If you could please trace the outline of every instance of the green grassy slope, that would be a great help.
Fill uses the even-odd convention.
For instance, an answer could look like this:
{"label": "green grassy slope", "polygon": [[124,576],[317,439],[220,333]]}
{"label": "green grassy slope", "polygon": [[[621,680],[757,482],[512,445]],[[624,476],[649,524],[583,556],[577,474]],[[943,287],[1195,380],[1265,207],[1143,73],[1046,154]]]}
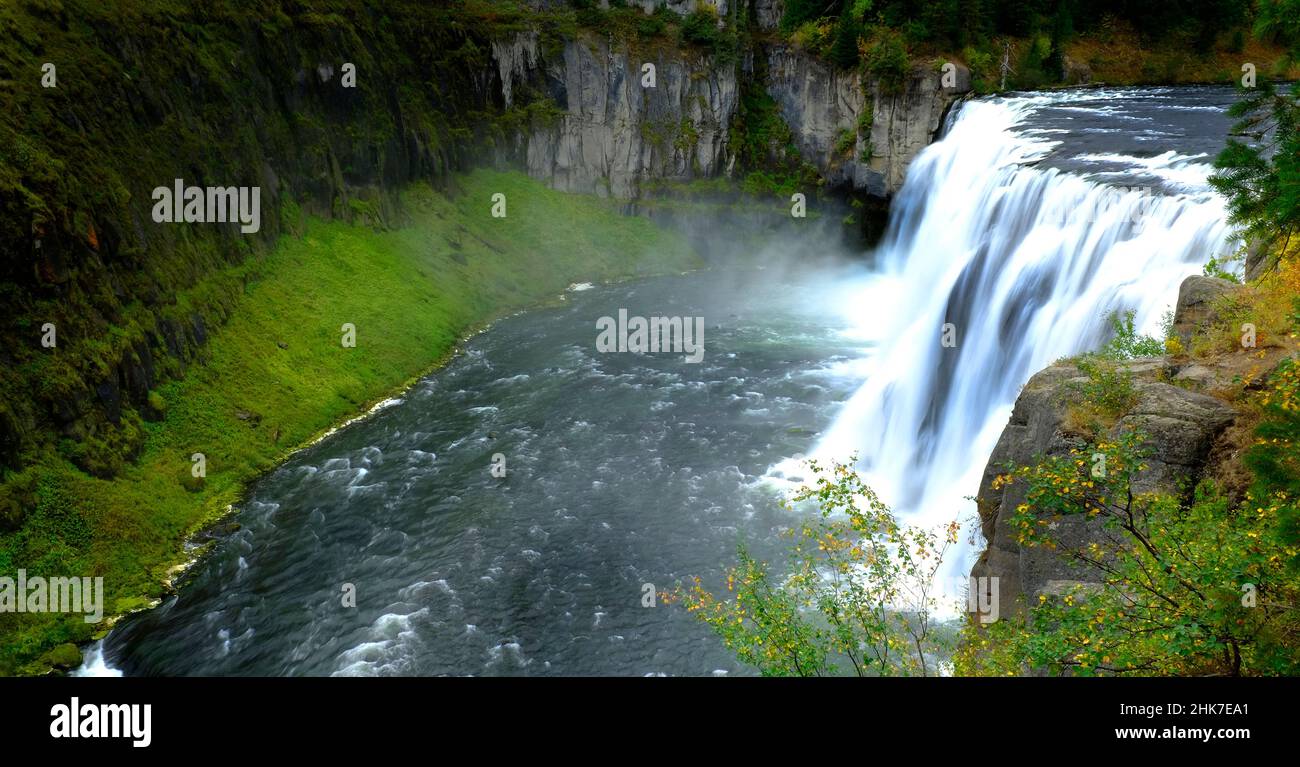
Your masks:
{"label": "green grassy slope", "polygon": [[[605,201],[555,192],[519,174],[481,171],[456,178],[457,193],[451,197],[417,185],[403,195],[409,224],[383,232],[335,221],[307,220],[267,255],[214,274],[194,291],[223,280],[244,284],[243,292],[205,349],[206,363],[156,390],[164,419],[137,425],[146,432],[142,458],[111,481],[87,475],[52,448],[24,472],[39,501],[23,528],[0,539],[0,574],[24,568],[32,575],[104,576],[106,611],[114,614],[140,607],[161,594],[168,569],[183,561],[181,545],[187,535],[220,515],[251,479],[327,428],[389,394],[446,357],[466,330],[508,312],[553,298],[574,280],[604,280],[692,268],[698,261],[685,242],[647,220],[624,217]],[[0,673],[41,673],[52,664],[76,658],[68,642],[85,641],[108,624],[90,625],[76,616],[0,613]],[[191,476],[192,454],[205,454],[208,477],[200,482]],[[497,191],[507,196],[507,218],[491,217],[491,197]],[[356,325],[356,348],[341,345],[343,323]]]}

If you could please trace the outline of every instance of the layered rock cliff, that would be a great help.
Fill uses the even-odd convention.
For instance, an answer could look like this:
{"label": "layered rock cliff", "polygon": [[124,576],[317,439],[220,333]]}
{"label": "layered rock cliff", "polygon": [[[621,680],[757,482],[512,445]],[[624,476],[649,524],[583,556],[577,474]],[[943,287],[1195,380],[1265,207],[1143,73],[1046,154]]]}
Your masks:
{"label": "layered rock cliff", "polygon": [[[1025,501],[1026,488],[1019,482],[1000,487],[994,480],[1011,466],[1028,466],[1047,456],[1067,455],[1071,449],[1085,447],[1086,441],[1067,426],[1066,412],[1077,388],[1088,380],[1074,363],[1061,362],[1038,373],[1025,385],[985,470],[977,495],[982,529],[988,545],[971,571],[972,578],[995,577],[1003,610],[1042,593],[1059,593],[1068,584],[1091,582],[1098,574],[1081,571],[1048,547],[1021,547],[1011,523],[1015,508]],[[1154,455],[1134,485],[1134,491],[1184,492],[1204,471],[1206,460],[1217,438],[1234,420],[1238,413],[1219,399],[1159,380],[1171,367],[1166,360],[1152,359],[1125,365],[1124,370],[1133,375],[1138,401],[1114,426],[1114,433],[1136,428],[1147,434]],[[1079,549],[1102,534],[1095,520],[1083,515],[1068,515],[1053,519],[1054,534],[1063,549]]]}
{"label": "layered rock cliff", "polygon": [[[1237,461],[1246,432],[1245,413],[1233,406],[1230,391],[1263,380],[1286,354],[1280,348],[1248,349],[1210,359],[1194,360],[1186,356],[1143,358],[1120,364],[1119,370],[1131,377],[1134,393],[1131,404],[1108,431],[1111,438],[1132,430],[1144,434],[1151,453],[1130,487],[1133,493],[1160,492],[1188,497],[1198,480],[1214,477],[1228,493],[1239,496],[1245,490]],[[1031,466],[1047,456],[1062,456],[1089,443],[1067,416],[1087,376],[1077,363],[1063,360],[1035,374],[1024,387],[984,471],[977,496],[982,532],[987,544],[971,571],[972,578],[994,577],[1003,611],[1019,610],[1040,594],[1060,594],[1074,585],[1100,583],[1100,574],[1070,563],[1051,548],[1020,546],[1011,523],[1016,508],[1025,501],[1026,489],[1020,481],[1004,484],[994,480],[1013,466]],[[1174,319],[1174,332],[1185,339],[1214,319],[1213,299],[1239,289],[1234,283],[1196,275],[1183,282]],[[1078,550],[1103,537],[1098,521],[1084,515],[1064,515],[1050,520],[1060,550]]]}
{"label": "layered rock cliff", "polygon": [[889,198],[901,188],[910,161],[935,139],[952,102],[971,90],[969,69],[954,64],[952,87],[944,87],[940,71],[922,65],[911,69],[900,87],[889,88],[883,82],[866,78],[859,70],[841,71],[788,45],[780,44],[770,47],[767,60],[768,90],[775,98],[804,158],[813,163],[831,185],[847,185],[877,198]]}
{"label": "layered rock cliff", "polygon": [[725,174],[730,159],[728,130],[737,107],[738,83],[736,67],[715,65],[706,55],[689,51],[659,50],[638,57],[603,40],[568,40],[559,55],[549,59],[538,56],[535,35],[523,32],[507,44],[494,45],[507,103],[517,77],[532,77],[563,112],[553,123],[537,127],[525,139],[524,161],[530,174],[561,190],[631,199],[639,196],[643,182],[650,180],[683,181]]}
{"label": "layered rock cliff", "polygon": [[[568,40],[557,52],[540,50],[535,32],[522,32],[494,42],[492,50],[507,105],[521,84],[543,94],[563,113],[552,123],[535,128],[524,140],[523,154],[529,173],[562,190],[631,199],[642,196],[649,181],[679,181],[735,175],[737,149],[730,144],[742,88],[747,84],[768,94],[776,103],[802,160],[814,168],[828,185],[886,200],[899,190],[911,159],[936,138],[950,104],[971,90],[969,70],[957,64],[947,88],[937,66],[914,66],[899,87],[889,87],[857,70],[841,70],[790,44],[761,38],[731,61],[691,48],[637,48],[592,36]],[[753,9],[760,28],[777,23],[775,5],[759,3]]]}

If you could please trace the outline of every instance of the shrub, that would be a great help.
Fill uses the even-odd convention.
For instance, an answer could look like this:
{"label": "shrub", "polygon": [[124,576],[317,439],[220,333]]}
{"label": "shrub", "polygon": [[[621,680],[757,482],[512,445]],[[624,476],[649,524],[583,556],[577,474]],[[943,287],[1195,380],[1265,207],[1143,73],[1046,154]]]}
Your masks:
{"label": "shrub", "polygon": [[728,595],[720,597],[705,589],[698,578],[668,598],[682,600],[690,612],[713,628],[730,650],[768,676],[903,675],[936,673],[934,655],[945,647],[931,619],[938,602],[931,585],[949,547],[957,541],[958,525],[955,521],[937,532],[902,525],[848,464],[836,463],[826,471],[814,461],[808,463],[817,478],[814,487],[805,486],[791,499],[795,503],[814,502],[819,513],[797,529],[789,567],[778,577],[769,565],[753,558],[742,546],[738,565],[725,576]]}
{"label": "shrub", "polygon": [[1076,365],[1085,377],[1082,382],[1073,381],[1067,384],[1068,404],[1066,415],[1066,424],[1073,432],[1094,438],[1104,433],[1137,403],[1137,393],[1132,374],[1112,360],[1094,355],[1086,355],[1076,360]]}
{"label": "shrub", "polygon": [[846,155],[850,153],[856,143],[857,135],[852,129],[846,129],[840,133],[836,141],[834,149],[835,153],[841,155]]}
{"label": "shrub", "polygon": [[683,40],[689,43],[712,48],[718,41],[719,37],[716,15],[708,11],[698,10],[686,16],[683,20],[681,26],[681,33]]}
{"label": "shrub", "polygon": [[858,133],[865,135],[869,135],[872,129],[874,122],[874,113],[872,103],[866,102],[857,119],[857,127]]}
{"label": "shrub", "polygon": [[[1124,313],[1114,312],[1108,318],[1114,332],[1113,336],[1101,350],[1100,355],[1108,359],[1117,360],[1126,360],[1141,357],[1159,356],[1164,353],[1164,340],[1137,333],[1135,326],[1135,312],[1129,311]],[[1164,317],[1165,337],[1169,336],[1172,326],[1172,312],[1167,312]]]}
{"label": "shrub", "polygon": [[808,22],[815,20],[823,15],[823,11],[827,9],[827,5],[821,0],[787,0],[779,24],[780,31],[788,35]]}
{"label": "shrub", "polygon": [[[1011,521],[1022,546],[1050,549],[1084,573],[1076,585],[1058,593],[1030,595],[1026,614],[982,627],[969,623],[954,662],[958,673],[1005,675],[1040,669],[1056,675],[1233,675],[1296,674],[1300,669],[1300,614],[1290,607],[1300,595],[1300,579],[1284,570],[1285,556],[1295,554],[1295,548],[1278,551],[1275,534],[1285,502],[1249,497],[1235,508],[1212,482],[1203,482],[1188,503],[1163,493],[1134,494],[1132,480],[1147,468],[1143,434],[1132,432],[997,477],[995,487],[1015,482],[1026,486],[1025,502],[1018,506]],[[1081,515],[1095,520],[1100,534],[1057,538],[1054,521]]]}
{"label": "shrub", "polygon": [[986,79],[997,73],[996,67],[992,53],[980,50],[972,46],[966,46],[961,53],[963,59],[971,71],[972,79]]}
{"label": "shrub", "polygon": [[836,27],[834,41],[829,52],[829,59],[838,66],[844,69],[851,69],[857,65],[859,58],[858,41],[860,26],[850,13],[842,13]]}
{"label": "shrub", "polygon": [[1292,358],[1282,362],[1270,378],[1268,387],[1261,400],[1263,416],[1256,432],[1257,442],[1247,451],[1244,462],[1256,477],[1252,490],[1253,496],[1276,505],[1279,514],[1276,537],[1292,573],[1300,573],[1300,507],[1294,499],[1300,498],[1300,367]]}
{"label": "shrub", "polygon": [[885,32],[868,51],[866,62],[868,72],[879,81],[884,92],[894,94],[901,92],[905,84],[910,68],[910,63],[905,45],[899,36],[892,32]]}
{"label": "shrub", "polygon": [[166,401],[157,391],[150,391],[147,398],[149,407],[160,415],[166,412]]}
{"label": "shrub", "polygon": [[795,46],[816,56],[824,55],[833,41],[835,27],[826,21],[810,21],[799,27],[791,36],[791,41]]}

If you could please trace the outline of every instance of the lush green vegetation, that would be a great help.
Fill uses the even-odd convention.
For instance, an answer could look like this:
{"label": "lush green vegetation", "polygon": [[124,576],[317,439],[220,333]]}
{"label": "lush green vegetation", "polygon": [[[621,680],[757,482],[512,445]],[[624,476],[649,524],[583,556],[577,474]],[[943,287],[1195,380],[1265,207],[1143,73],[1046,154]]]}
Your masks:
{"label": "lush green vegetation", "polygon": [[778,572],[739,549],[739,565],[726,573],[726,594],[716,595],[696,579],[673,595],[718,634],[728,648],[767,676],[849,676],[932,675],[938,673],[937,658],[952,653],[952,636],[933,620],[939,605],[932,583],[948,548],[957,541],[957,523],[938,531],[900,525],[890,511],[847,463],[823,467],[812,461],[808,465],[818,479],[794,495],[790,509],[807,515],[790,534],[794,538],[789,565]]}
{"label": "lush green vegetation", "polygon": [[[1294,501],[1281,496],[1249,496],[1236,504],[1211,481],[1202,481],[1190,501],[1165,493],[1135,493],[1133,483],[1148,456],[1140,432],[1128,432],[1016,470],[998,479],[1027,485],[1026,501],[1017,508],[1013,521],[1021,546],[1047,548],[1080,567],[1086,581],[1059,593],[1040,593],[1025,615],[1017,614],[983,627],[972,623],[957,661],[958,673],[1008,675],[1039,668],[1053,673],[1171,675],[1293,675],[1300,672],[1300,614],[1292,607],[1300,594],[1300,575],[1284,566],[1296,549],[1279,546],[1279,526],[1285,509],[1294,508]],[[1064,545],[1053,532],[1053,520],[1080,515],[1096,520],[1104,533],[1078,545]]]}
{"label": "lush green vegetation", "polygon": [[[86,472],[109,478],[140,453],[147,422],[161,417],[148,388],[177,376],[200,355],[205,337],[229,315],[244,286],[236,280],[211,277],[272,247],[298,210],[368,224],[397,222],[396,191],[409,182],[442,178],[530,122],[554,117],[546,103],[521,92],[511,110],[498,109],[482,92],[458,86],[491,67],[485,27],[468,25],[469,11],[458,4],[385,3],[382,12],[343,0],[298,4],[275,2],[69,2],[0,4],[0,90],[8,107],[0,113],[0,304],[0,336],[6,355],[0,370],[0,471],[26,465],[58,435],[62,452]],[[263,211],[260,232],[243,237],[230,226],[170,227],[150,224],[151,190],[179,178],[189,184],[259,186]],[[38,344],[46,322],[58,327],[56,350]],[[355,89],[341,86],[343,63],[357,67]]]}
{"label": "lush green vegetation", "polygon": [[[695,267],[689,246],[646,220],[621,216],[613,204],[552,191],[520,174],[479,171],[455,178],[451,194],[416,185],[402,196],[408,222],[389,231],[309,217],[272,251],[215,273],[191,290],[203,291],[209,281],[242,285],[225,322],[207,344],[205,363],[153,392],[163,413],[159,420],[140,423],[144,443],[138,462],[124,464],[115,479],[102,479],[84,471],[53,447],[7,481],[0,499],[0,510],[31,503],[26,524],[0,538],[0,573],[24,568],[34,573],[104,576],[109,615],[140,607],[159,595],[166,572],[180,561],[182,540],[237,501],[245,484],[317,434],[389,394],[451,353],[463,332],[504,313],[551,299],[573,280],[606,280]],[[48,654],[59,643],[86,641],[94,629],[76,616],[0,613],[0,673],[41,672],[67,647]],[[506,195],[507,218],[493,218],[490,213],[493,193]],[[192,454],[205,454],[207,477],[192,476]],[[356,348],[341,345],[344,322],[356,326]]]}
{"label": "lush green vegetation", "polygon": [[[1283,91],[1267,81],[1253,87],[1243,88],[1241,98],[1229,112],[1239,119],[1233,130],[1236,135],[1215,161],[1217,172],[1209,181],[1229,202],[1231,221],[1239,226],[1248,237],[1286,253],[1293,237],[1300,229],[1300,85]],[[1300,15],[1300,2],[1295,12]]]}

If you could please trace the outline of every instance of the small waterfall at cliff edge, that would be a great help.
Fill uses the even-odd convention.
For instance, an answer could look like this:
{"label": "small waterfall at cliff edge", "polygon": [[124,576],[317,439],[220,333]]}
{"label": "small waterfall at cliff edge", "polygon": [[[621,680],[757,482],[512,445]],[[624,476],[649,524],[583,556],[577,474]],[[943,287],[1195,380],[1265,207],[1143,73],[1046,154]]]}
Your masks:
{"label": "small waterfall at cliff edge", "polygon": [[[1164,312],[1172,310],[1180,282],[1214,256],[1230,252],[1236,243],[1221,200],[1208,188],[1209,160],[1170,152],[1150,157],[1096,157],[1100,162],[1128,161],[1144,177],[1161,179],[1159,189],[1096,183],[1075,174],[1033,166],[1059,146],[1051,131],[1025,129],[1021,123],[1040,106],[1072,98],[1059,94],[967,102],[951,117],[946,135],[915,158],[893,207],[889,228],[876,254],[877,271],[865,282],[856,305],[846,308],[858,332],[874,344],[864,385],[850,398],[812,453],[821,460],[845,460],[856,452],[863,477],[905,522],[927,526],[972,519],[980,476],[1022,386],[1035,373],[1059,358],[1095,348],[1107,338],[1109,312],[1132,310],[1140,330],[1157,335]],[[954,597],[952,584],[968,572],[976,552],[966,542],[971,525],[963,524],[961,548],[947,561],[942,585]],[[795,458],[773,467],[773,478],[800,476]],[[955,326],[956,348],[941,347],[944,323]]]}

